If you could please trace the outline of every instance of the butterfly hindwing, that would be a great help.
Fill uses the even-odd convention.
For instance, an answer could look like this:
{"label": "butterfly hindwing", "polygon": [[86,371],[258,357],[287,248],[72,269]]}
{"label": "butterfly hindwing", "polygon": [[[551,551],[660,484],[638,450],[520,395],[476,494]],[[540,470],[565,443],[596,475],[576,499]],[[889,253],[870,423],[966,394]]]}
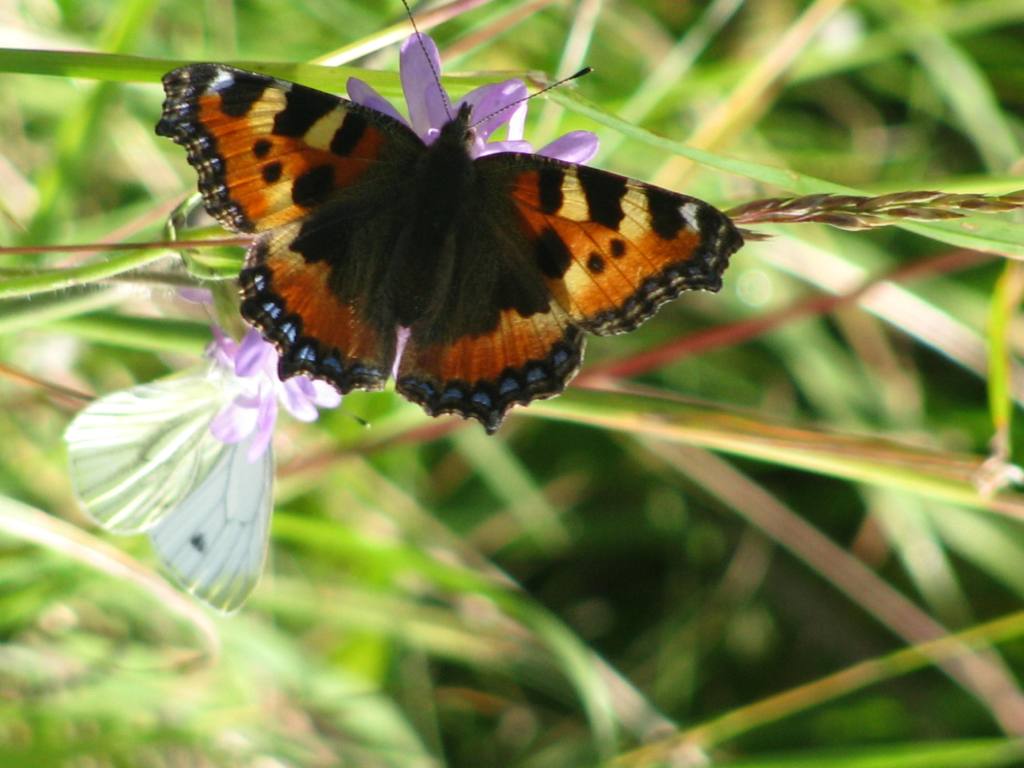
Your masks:
{"label": "butterfly hindwing", "polygon": [[239,279],[243,297],[241,308],[243,317],[258,328],[280,350],[279,371],[282,378],[302,373],[328,381],[342,393],[357,389],[381,389],[388,376],[394,354],[395,336],[380,331],[367,320],[366,301],[338,288],[339,275],[344,282],[346,251],[343,243],[317,245],[327,250],[323,258],[311,258],[304,249],[303,228],[310,225],[297,222],[260,236],[249,251]]}
{"label": "butterfly hindwing", "polygon": [[490,434],[496,431],[510,407],[559,394],[578,370],[582,360],[584,340],[582,331],[568,321],[560,307],[553,305],[543,311],[524,316],[515,309],[505,309],[498,313],[495,326],[489,331],[465,335],[451,342],[432,345],[418,344],[414,336],[403,356],[397,379],[397,390],[408,399],[419,404],[432,416],[453,413],[479,420]]}
{"label": "butterfly hindwing", "polygon": [[337,193],[353,187],[387,183],[422,143],[410,129],[391,117],[321,91],[256,73],[218,64],[194,64],[171,71],[163,79],[166,97],[156,132],[187,148],[189,162],[199,174],[199,188],[208,212],[231,230],[247,233],[265,231],[303,217]]}
{"label": "butterfly hindwing", "polygon": [[631,331],[654,314],[659,306],[689,289],[718,290],[730,256],[742,245],[742,236],[727,216],[705,202],[601,170],[534,155],[498,154],[477,161],[479,172],[513,201],[514,215],[506,226],[518,226],[532,246],[534,261],[555,299],[573,321],[592,334],[606,335]]}
{"label": "butterfly hindwing", "polygon": [[227,612],[236,610],[254,589],[262,573],[267,550],[272,503],[273,458],[269,448],[253,462],[247,458],[251,438],[238,444],[222,445],[215,466],[180,502],[175,510],[148,532],[155,549],[166,568],[183,587],[217,609]]}
{"label": "butterfly hindwing", "polygon": [[[392,292],[413,308],[409,339],[397,372],[396,390],[431,414],[454,413],[479,420],[490,433],[496,430],[510,407],[560,393],[580,366],[583,349],[583,333],[553,299],[540,273],[532,263],[527,237],[508,227],[509,218],[489,187],[482,185],[460,191],[456,216],[437,255],[433,275],[423,271],[414,282],[399,282]],[[426,256],[415,249],[408,253],[399,248],[400,275],[417,273],[416,259]]]}

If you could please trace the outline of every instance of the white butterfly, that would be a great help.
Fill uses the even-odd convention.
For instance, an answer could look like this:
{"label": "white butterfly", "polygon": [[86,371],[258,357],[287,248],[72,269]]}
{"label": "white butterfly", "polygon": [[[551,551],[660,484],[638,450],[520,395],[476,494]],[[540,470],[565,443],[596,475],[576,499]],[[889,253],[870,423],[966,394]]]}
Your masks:
{"label": "white butterfly", "polygon": [[269,447],[251,464],[246,455],[254,435],[234,444],[225,444],[210,432],[210,423],[233,393],[211,372],[168,378],[98,398],[76,416],[65,433],[73,488],[87,514],[101,526],[117,534],[148,533],[164,566],[184,588],[217,609],[227,612],[238,609],[257,584],[265,561],[272,504],[273,458]]}

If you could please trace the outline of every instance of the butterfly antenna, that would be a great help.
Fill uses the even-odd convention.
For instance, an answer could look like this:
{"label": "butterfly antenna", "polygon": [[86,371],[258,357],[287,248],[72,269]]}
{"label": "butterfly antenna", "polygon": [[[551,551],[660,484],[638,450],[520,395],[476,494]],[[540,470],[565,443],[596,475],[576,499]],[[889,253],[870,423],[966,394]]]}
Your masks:
{"label": "butterfly antenna", "polygon": [[419,45],[426,61],[431,71],[433,78],[440,93],[449,119],[453,119],[450,101],[446,92],[441,83],[440,75],[432,59],[429,55],[407,0],[402,0],[403,4]]}
{"label": "butterfly antenna", "polygon": [[476,121],[470,128],[473,128],[486,122],[497,115],[514,108],[519,104],[534,98],[563,85],[571,81],[589,74],[594,70],[588,66],[567,77],[561,79],[545,87],[540,90],[512,102]]}

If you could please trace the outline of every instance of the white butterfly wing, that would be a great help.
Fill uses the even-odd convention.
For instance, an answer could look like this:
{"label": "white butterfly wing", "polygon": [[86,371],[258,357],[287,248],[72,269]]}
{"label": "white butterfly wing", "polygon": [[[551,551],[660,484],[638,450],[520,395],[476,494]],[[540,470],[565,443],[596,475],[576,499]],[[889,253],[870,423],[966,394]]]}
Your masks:
{"label": "white butterfly wing", "polygon": [[167,379],[113,393],[96,400],[78,414],[66,430],[71,480],[76,494],[88,515],[107,530],[121,534],[144,531],[166,516],[201,478],[207,474],[224,446],[209,433],[210,421],[224,401],[223,389],[203,375]]}
{"label": "white butterfly wing", "polygon": [[256,462],[250,463],[246,456],[249,440],[233,445],[225,445],[212,469],[181,503],[149,532],[153,544],[165,566],[185,589],[219,610],[232,611],[238,608],[255,587],[262,572],[266,555],[272,504],[273,459],[269,447]]}
{"label": "white butterfly wing", "polygon": [[236,444],[224,444],[209,431],[212,418],[227,400],[224,388],[205,374],[165,379],[99,398],[78,414],[65,432],[73,488],[88,515],[107,530],[123,535],[147,530],[164,565],[183,587],[216,608],[229,612],[239,607],[258,582],[265,558],[272,505],[273,458],[269,449],[252,464],[247,459],[249,440]]}

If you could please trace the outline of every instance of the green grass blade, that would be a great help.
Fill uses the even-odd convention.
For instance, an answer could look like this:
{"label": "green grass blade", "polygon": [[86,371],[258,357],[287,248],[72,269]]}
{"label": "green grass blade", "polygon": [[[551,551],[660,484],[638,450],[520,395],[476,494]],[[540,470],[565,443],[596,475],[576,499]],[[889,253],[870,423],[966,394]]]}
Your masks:
{"label": "green grass blade", "polygon": [[76,267],[67,267],[56,269],[26,271],[26,274],[0,273],[0,300],[31,296],[78,286],[83,286],[109,279],[154,263],[169,256],[167,251],[148,249],[134,252],[120,253],[109,256],[105,260]]}
{"label": "green grass blade", "polygon": [[1005,739],[947,741],[814,751],[761,758],[750,758],[722,763],[723,768],[820,768],[825,765],[831,768],[966,768],[990,768],[1019,765],[1024,758],[1024,742]]}
{"label": "green grass blade", "polygon": [[666,394],[587,391],[577,389],[556,400],[538,402],[526,413],[666,440],[691,444],[735,455],[854,481],[887,487],[971,508],[983,509],[1018,518],[1024,518],[1024,494],[1004,493],[994,497],[982,496],[973,481],[985,457],[926,450],[876,437],[835,434],[772,424],[710,403],[695,403]]}

